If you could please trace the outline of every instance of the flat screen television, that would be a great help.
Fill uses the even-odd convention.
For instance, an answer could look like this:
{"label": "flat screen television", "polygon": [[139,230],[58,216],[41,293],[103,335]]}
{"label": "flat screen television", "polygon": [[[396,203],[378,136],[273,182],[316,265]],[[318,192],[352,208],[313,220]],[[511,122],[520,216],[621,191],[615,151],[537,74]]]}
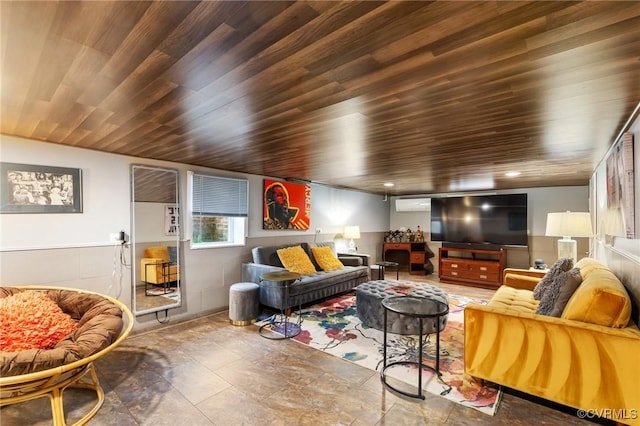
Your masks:
{"label": "flat screen television", "polygon": [[524,246],[528,245],[527,228],[527,194],[506,194],[502,195],[480,195],[438,198],[431,198],[431,240],[452,243],[467,244],[471,246],[490,245],[515,245]]}

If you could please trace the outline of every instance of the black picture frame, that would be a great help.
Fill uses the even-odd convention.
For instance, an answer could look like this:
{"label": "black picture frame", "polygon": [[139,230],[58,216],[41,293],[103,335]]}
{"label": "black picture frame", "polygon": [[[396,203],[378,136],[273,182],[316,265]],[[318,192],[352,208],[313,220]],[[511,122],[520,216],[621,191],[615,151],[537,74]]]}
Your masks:
{"label": "black picture frame", "polygon": [[0,183],[2,190],[0,194],[0,213],[82,213],[82,170],[78,168],[67,168],[51,166],[0,162]]}

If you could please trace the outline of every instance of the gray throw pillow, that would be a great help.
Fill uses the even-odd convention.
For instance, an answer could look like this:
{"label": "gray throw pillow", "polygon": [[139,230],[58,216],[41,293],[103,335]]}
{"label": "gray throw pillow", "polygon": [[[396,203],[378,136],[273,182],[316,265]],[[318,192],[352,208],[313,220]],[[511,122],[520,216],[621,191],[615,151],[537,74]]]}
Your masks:
{"label": "gray throw pillow", "polygon": [[541,280],[535,287],[533,291],[533,295],[536,300],[542,300],[542,297],[547,288],[552,284],[554,279],[560,274],[569,271],[573,266],[573,258],[561,258],[555,262],[549,270]]}
{"label": "gray throw pillow", "polygon": [[581,283],[582,279],[579,268],[574,268],[568,271],[560,273],[553,281],[543,294],[542,298],[538,307],[536,313],[549,316],[560,317],[569,299]]}
{"label": "gray throw pillow", "polygon": [[177,264],[178,263],[177,252],[177,247],[173,246],[169,246],[168,249],[169,258],[169,262],[173,264]]}
{"label": "gray throw pillow", "polygon": [[560,317],[562,314],[569,300],[579,286],[582,282],[582,278],[579,268],[574,268],[566,273],[566,280],[559,290],[559,293],[552,310],[549,316]]}

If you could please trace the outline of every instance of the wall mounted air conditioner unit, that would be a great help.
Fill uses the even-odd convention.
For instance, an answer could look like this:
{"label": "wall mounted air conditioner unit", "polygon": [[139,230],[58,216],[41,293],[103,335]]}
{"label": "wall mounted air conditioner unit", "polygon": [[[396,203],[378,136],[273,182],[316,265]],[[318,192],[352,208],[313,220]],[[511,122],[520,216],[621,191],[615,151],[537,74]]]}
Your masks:
{"label": "wall mounted air conditioner unit", "polygon": [[431,198],[413,198],[411,199],[395,199],[397,213],[398,212],[408,212],[427,211],[431,210]]}

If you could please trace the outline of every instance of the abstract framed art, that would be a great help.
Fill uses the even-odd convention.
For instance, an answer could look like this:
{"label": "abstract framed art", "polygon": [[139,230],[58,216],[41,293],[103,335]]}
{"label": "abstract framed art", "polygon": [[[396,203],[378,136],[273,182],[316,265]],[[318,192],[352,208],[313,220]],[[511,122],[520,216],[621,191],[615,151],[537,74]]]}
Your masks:
{"label": "abstract framed art", "polygon": [[627,132],[615,143],[606,161],[606,177],[607,221],[607,234],[631,239],[635,238],[636,230],[634,205],[635,205],[634,192],[634,142],[632,132]]}
{"label": "abstract framed art", "polygon": [[0,166],[0,183],[2,187],[0,198],[0,213],[82,213],[82,176],[81,169],[38,165],[23,164],[2,162]]}

